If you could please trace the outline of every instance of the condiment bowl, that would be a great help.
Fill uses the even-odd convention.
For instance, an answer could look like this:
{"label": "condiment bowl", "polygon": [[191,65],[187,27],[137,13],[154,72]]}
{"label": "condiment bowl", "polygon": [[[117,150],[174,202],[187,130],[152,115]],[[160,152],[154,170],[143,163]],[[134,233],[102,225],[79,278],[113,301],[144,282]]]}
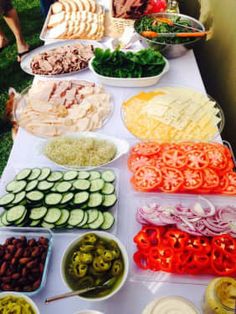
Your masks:
{"label": "condiment bowl", "polygon": [[11,291],[7,292],[4,292],[0,293],[0,299],[1,299],[8,296],[12,296],[24,299],[25,301],[31,305],[34,310],[35,314],[40,314],[40,312],[37,306],[33,300],[27,296],[21,293],[14,292],[10,292]]}
{"label": "condiment bowl", "polygon": [[[92,233],[102,238],[115,241],[117,243],[122,255],[124,264],[124,271],[121,279],[115,288],[107,295],[100,297],[95,297],[91,298],[78,295],[78,297],[84,300],[92,302],[101,301],[107,300],[113,296],[121,289],[125,282],[127,278],[129,269],[129,260],[127,252],[125,247],[119,239],[115,236],[106,232],[100,231],[90,231],[92,232],[87,232],[82,234],[71,242],[68,246],[64,252],[63,257],[61,263],[61,276],[66,286],[71,290],[71,288],[68,283],[66,279],[66,273],[65,275],[66,267],[66,261],[68,256],[73,249],[84,236]],[[84,314],[87,313],[86,311]],[[89,311],[88,314],[90,314]]]}
{"label": "condiment bowl", "polygon": [[[203,38],[201,37],[196,37],[186,43],[174,44],[167,44],[157,40],[153,40],[146,38],[140,34],[137,30],[137,26],[140,20],[140,19],[135,21],[134,27],[137,34],[144,47],[150,47],[161,52],[166,58],[170,59],[180,57],[186,53],[189,49],[192,49],[197,42]],[[147,16],[153,17],[166,18],[170,19],[179,17],[185,19],[189,21],[191,25],[191,27],[199,29],[201,31],[205,31],[205,28],[203,24],[199,21],[190,16],[177,13],[154,13],[156,14],[151,14]],[[184,29],[183,27],[183,31],[184,33]]]}

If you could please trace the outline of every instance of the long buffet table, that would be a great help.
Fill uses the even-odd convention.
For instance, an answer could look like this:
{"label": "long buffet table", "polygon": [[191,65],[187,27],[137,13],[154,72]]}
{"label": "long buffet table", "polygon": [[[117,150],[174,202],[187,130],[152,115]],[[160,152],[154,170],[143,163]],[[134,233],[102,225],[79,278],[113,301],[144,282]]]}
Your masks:
{"label": "long buffet table", "polygon": [[[79,231],[74,232],[62,233],[54,233],[54,239],[53,250],[49,266],[48,276],[45,287],[42,291],[33,298],[37,304],[42,314],[52,314],[56,313],[61,314],[74,313],[79,310],[84,309],[95,309],[103,311],[106,314],[136,314],[141,313],[146,304],[154,298],[171,295],[177,295],[184,296],[193,301],[194,304],[200,308],[205,286],[182,283],[181,284],[171,283],[171,274],[167,282],[137,282],[132,280],[133,276],[131,266],[129,277],[125,285],[117,294],[107,301],[101,302],[85,302],[76,297],[56,302],[48,305],[44,304],[44,300],[50,296],[67,291],[60,274],[60,265],[63,252],[67,246],[77,235]],[[119,170],[119,201],[118,216],[117,235],[120,239],[127,247],[130,259],[130,265],[132,262],[132,238],[139,227],[135,219],[135,202],[136,194],[133,192],[129,183],[129,175],[126,164],[126,157],[124,157],[111,165]],[[12,171],[27,167],[51,166],[49,162],[41,155],[40,150],[41,144],[44,140],[34,136],[19,128],[10,156],[9,160],[1,180],[1,192]],[[187,54],[180,58],[176,59],[170,61],[170,70],[164,77],[158,85],[159,86],[179,85],[191,87],[204,92],[204,87],[193,52],[189,51]],[[123,124],[120,111],[122,102],[129,97],[137,93],[143,89],[137,88],[118,88],[105,86],[106,90],[112,95],[114,110],[111,118],[100,132],[126,139],[132,142],[135,140],[126,129]],[[90,80],[96,82],[96,80],[89,71],[85,71],[80,74],[72,77],[74,78]],[[144,90],[150,90],[155,87],[151,87]]]}

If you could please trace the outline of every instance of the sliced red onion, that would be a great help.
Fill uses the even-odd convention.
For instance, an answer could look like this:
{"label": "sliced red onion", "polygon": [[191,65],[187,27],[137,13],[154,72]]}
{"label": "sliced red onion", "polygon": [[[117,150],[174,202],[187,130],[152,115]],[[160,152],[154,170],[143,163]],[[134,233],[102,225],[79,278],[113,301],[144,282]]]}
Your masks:
{"label": "sliced red onion", "polygon": [[206,215],[205,217],[209,216],[213,216],[215,214],[216,210],[214,205],[207,199],[205,197],[199,196],[199,199],[205,201],[209,207],[210,210],[209,213],[205,213]]}
{"label": "sliced red onion", "polygon": [[172,217],[168,215],[167,215],[164,213],[160,213],[158,216],[161,221],[166,224],[176,224],[176,219],[173,218],[175,217]]}

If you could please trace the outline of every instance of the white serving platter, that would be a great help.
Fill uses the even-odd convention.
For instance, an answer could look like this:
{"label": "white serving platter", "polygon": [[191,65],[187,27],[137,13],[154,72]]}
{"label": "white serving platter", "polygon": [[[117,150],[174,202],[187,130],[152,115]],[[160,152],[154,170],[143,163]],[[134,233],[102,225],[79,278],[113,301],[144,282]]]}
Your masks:
{"label": "white serving platter", "polygon": [[164,58],[165,62],[166,62],[162,72],[159,74],[155,76],[139,78],[120,78],[104,76],[97,73],[94,69],[92,65],[93,59],[95,58],[91,58],[89,62],[89,68],[92,72],[102,84],[111,86],[122,87],[146,87],[154,85],[160,80],[162,76],[166,74],[169,70],[169,64],[168,60]]}
{"label": "white serving platter", "polygon": [[103,166],[107,167],[110,164],[118,159],[125,154],[128,153],[130,145],[129,144],[126,140],[119,139],[119,138],[99,133],[91,132],[81,132],[77,133],[68,133],[62,136],[63,137],[84,138],[91,138],[108,141],[114,144],[116,147],[117,152],[114,158],[110,161],[106,163],[96,166],[78,166],[64,165],[58,164],[50,159],[45,155],[44,150],[45,146],[52,141],[54,140],[52,139],[46,140],[45,142],[40,144],[39,149],[39,154],[42,154],[48,160],[55,165],[59,167],[61,167],[65,169],[78,170],[91,170],[96,168],[105,167]]}
{"label": "white serving platter", "polygon": [[23,71],[31,75],[33,75],[37,77],[54,78],[60,78],[80,73],[80,72],[88,69],[88,66],[78,71],[74,71],[72,72],[53,75],[52,74],[48,75],[41,75],[33,73],[32,69],[31,68],[31,62],[34,57],[41,53],[49,51],[53,49],[65,46],[72,45],[81,44],[85,46],[90,45],[94,46],[94,48],[103,48],[102,44],[92,40],[83,40],[76,39],[72,40],[68,40],[58,41],[47,45],[41,46],[29,52],[23,59],[20,64]]}

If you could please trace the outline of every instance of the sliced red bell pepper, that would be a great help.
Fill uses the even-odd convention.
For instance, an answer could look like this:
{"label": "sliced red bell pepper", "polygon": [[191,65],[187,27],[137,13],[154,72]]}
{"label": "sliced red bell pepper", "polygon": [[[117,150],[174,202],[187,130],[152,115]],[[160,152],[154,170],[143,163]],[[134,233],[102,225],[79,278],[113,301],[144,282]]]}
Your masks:
{"label": "sliced red bell pepper", "polygon": [[185,248],[188,250],[192,251],[196,253],[203,253],[203,252],[207,253],[211,251],[211,248],[210,241],[206,238],[198,236],[194,236],[196,237],[189,237],[189,238],[186,244]]}
{"label": "sliced red bell pepper", "polygon": [[189,235],[185,232],[173,228],[166,232],[164,238],[165,238],[164,242],[176,251],[180,251],[184,250],[187,242],[189,238]]}
{"label": "sliced red bell pepper", "polygon": [[143,231],[141,231],[134,237],[134,241],[137,245],[138,249],[146,251],[147,250],[151,247],[151,241]]}
{"label": "sliced red bell pepper", "polygon": [[236,243],[235,239],[230,236],[231,235],[224,234],[222,235],[221,235],[213,237],[212,242],[212,248],[215,248],[221,250],[226,253],[236,255]]}
{"label": "sliced red bell pepper", "polygon": [[147,255],[143,252],[142,251],[138,251],[134,253],[133,257],[134,261],[139,268],[146,270],[150,268],[150,267]]}
{"label": "sliced red bell pepper", "polygon": [[217,275],[224,276],[232,276],[236,274],[236,269],[235,256],[231,254],[227,254],[220,249],[215,249],[212,251],[211,258],[211,268],[213,272]]}

